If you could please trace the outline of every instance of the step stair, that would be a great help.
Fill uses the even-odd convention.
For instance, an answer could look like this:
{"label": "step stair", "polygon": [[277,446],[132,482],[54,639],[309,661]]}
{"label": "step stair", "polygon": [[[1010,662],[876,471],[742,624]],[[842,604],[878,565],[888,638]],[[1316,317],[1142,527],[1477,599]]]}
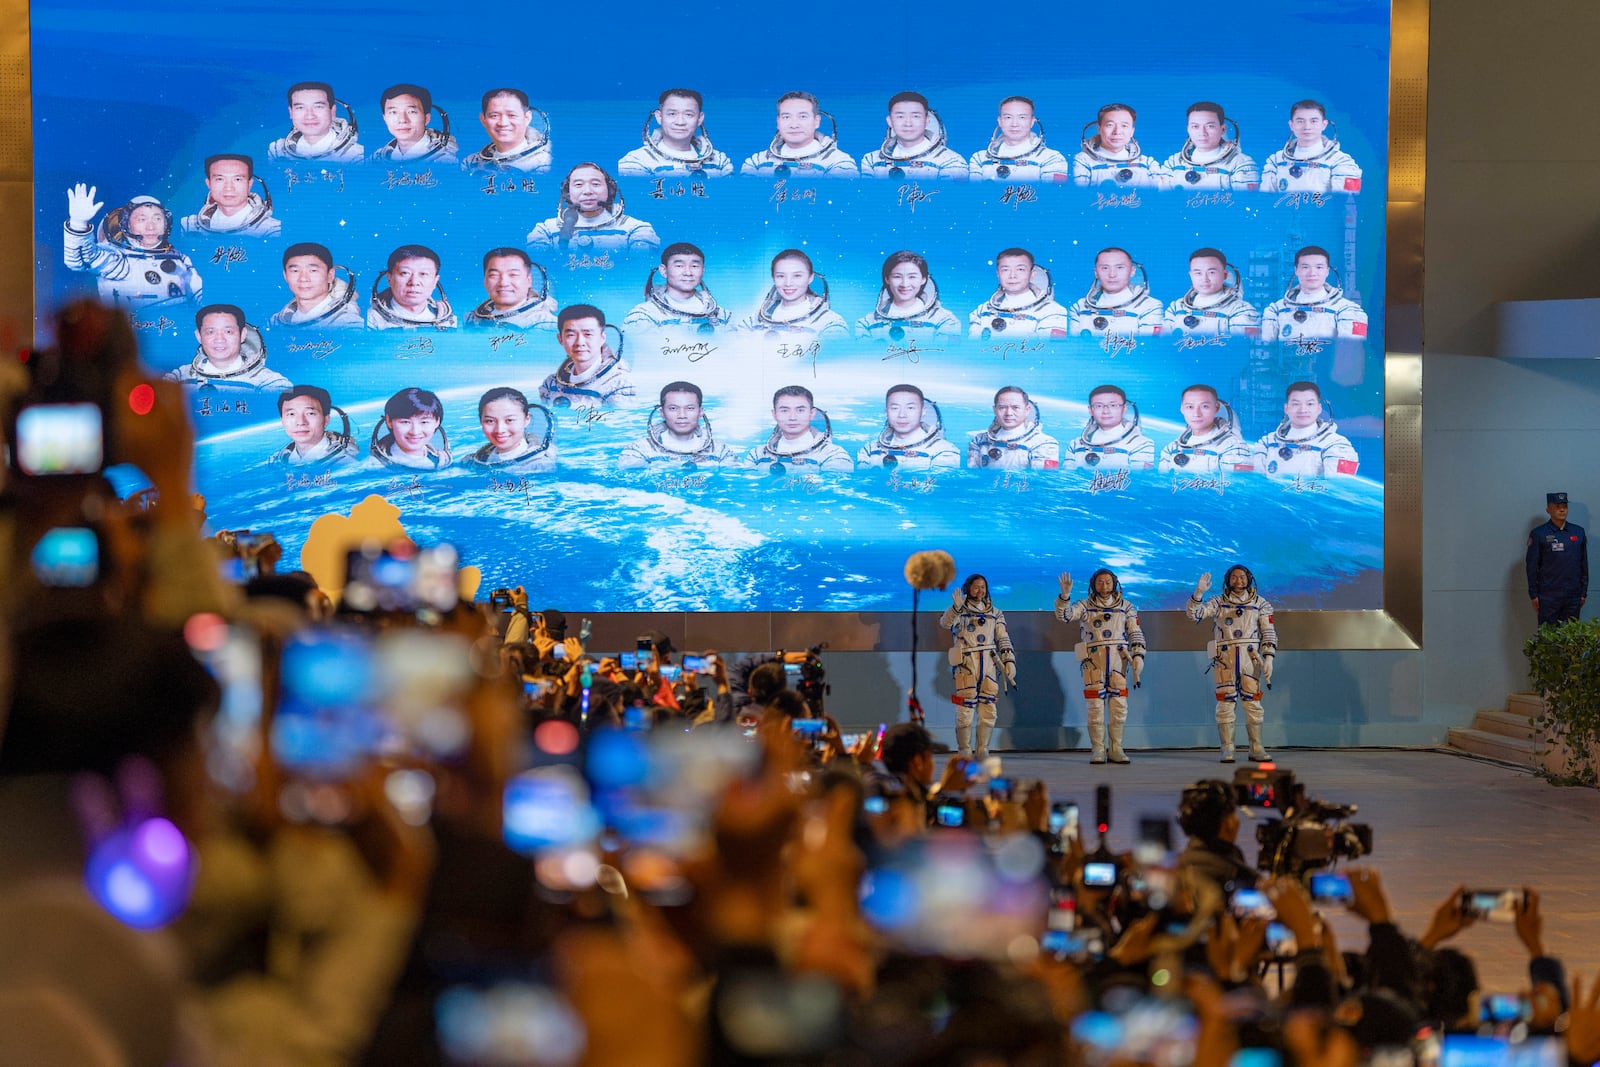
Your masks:
{"label": "step stair", "polygon": [[1447,748],[1467,754],[1533,769],[1545,766],[1548,747],[1533,720],[1544,710],[1541,698],[1534,693],[1517,693],[1509,695],[1505,708],[1478,712],[1470,728],[1452,728],[1448,730]]}

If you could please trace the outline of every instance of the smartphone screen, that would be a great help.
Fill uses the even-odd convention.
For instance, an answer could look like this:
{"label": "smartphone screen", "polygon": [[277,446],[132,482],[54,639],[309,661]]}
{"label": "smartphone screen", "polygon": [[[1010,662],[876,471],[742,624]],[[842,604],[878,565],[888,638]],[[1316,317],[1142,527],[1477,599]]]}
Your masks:
{"label": "smartphone screen", "polygon": [[30,475],[62,475],[95,473],[101,469],[104,459],[104,438],[101,412],[97,405],[89,403],[37,405],[25,408],[18,413],[16,421],[16,461],[21,472]]}
{"label": "smartphone screen", "polygon": [[959,827],[964,824],[965,810],[963,804],[946,802],[937,805],[935,815],[936,824],[943,827]]}
{"label": "smartphone screen", "polygon": [[1083,880],[1085,886],[1100,887],[1108,887],[1114,885],[1116,880],[1116,864],[1111,862],[1089,862],[1084,865]]}
{"label": "smartphone screen", "polygon": [[1314,903],[1328,905],[1348,905],[1353,899],[1353,891],[1347,876],[1341,873],[1331,872],[1311,874],[1309,887]]}
{"label": "smartphone screen", "polygon": [[91,585],[99,578],[99,540],[94,529],[78,527],[57,527],[46,532],[35,545],[30,558],[33,573],[41,584],[54,587],[83,588]]}
{"label": "smartphone screen", "polygon": [[691,654],[685,654],[682,658],[682,668],[687,671],[694,673],[702,673],[705,669],[705,662],[702,656]]}

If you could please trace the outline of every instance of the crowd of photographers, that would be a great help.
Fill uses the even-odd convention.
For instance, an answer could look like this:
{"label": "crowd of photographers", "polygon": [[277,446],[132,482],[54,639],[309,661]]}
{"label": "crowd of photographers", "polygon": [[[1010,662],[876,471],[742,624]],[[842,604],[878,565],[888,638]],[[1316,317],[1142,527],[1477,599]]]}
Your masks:
{"label": "crowd of photographers", "polygon": [[[405,543],[357,550],[342,597],[328,597],[306,573],[276,573],[276,544],[255,536],[205,537],[189,489],[192,442],[180,393],[120,364],[105,396],[151,387],[149,406],[104,403],[111,453],[146,472],[153,487],[130,504],[98,478],[19,480],[0,530],[11,543],[0,745],[0,1064],[56,1065],[1007,1064],[1348,1067],[1368,1063],[1570,1062],[1600,1061],[1600,981],[1586,985],[1546,953],[1538,894],[1451,891],[1422,932],[1396,927],[1377,867],[1352,863],[1372,851],[1372,833],[1270,765],[1173,790],[1178,842],[1166,817],[1114,833],[1108,788],[1085,811],[989,761],[943,757],[915,722],[847,734],[825,713],[819,649],[739,657],[681,653],[658,631],[613,655],[590,650],[587,627],[510,589],[474,605],[438,579],[451,560]],[[1530,957],[1525,988],[1479,991],[1471,960],[1445,944],[1467,924],[1508,920]],[[103,546],[93,579],[29,565],[49,531],[84,528]],[[119,343],[115,320],[81,308],[62,340],[98,352]],[[1270,811],[1254,864],[1238,846],[1241,803]],[[1367,944],[1337,944],[1323,913],[1344,907],[1367,924]]]}

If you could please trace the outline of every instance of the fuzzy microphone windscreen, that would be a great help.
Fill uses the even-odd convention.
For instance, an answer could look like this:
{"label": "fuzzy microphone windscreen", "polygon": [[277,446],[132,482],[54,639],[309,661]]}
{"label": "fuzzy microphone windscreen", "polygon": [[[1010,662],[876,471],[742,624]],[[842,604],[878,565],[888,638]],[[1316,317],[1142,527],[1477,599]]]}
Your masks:
{"label": "fuzzy microphone windscreen", "polygon": [[944,551],[934,550],[914,553],[906,561],[904,573],[907,581],[915,589],[944,589],[957,577],[954,559]]}

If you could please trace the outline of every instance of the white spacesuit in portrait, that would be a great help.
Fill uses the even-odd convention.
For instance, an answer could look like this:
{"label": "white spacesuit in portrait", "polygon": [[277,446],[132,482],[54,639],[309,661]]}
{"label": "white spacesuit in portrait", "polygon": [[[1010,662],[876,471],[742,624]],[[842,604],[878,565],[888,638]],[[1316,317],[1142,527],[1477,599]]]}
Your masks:
{"label": "white spacesuit in portrait", "polygon": [[162,376],[167,380],[195,386],[216,385],[242,386],[264,391],[279,391],[289,389],[292,383],[284,376],[268,368],[266,347],[256,326],[247,324],[233,335],[231,341],[214,342],[208,338],[202,340],[191,363],[168,372]]}
{"label": "white spacesuit in portrait", "polygon": [[397,302],[391,289],[386,287],[379,289],[388,275],[384,274],[374,279],[373,292],[366,317],[366,328],[374,330],[405,329],[424,329],[449,330],[458,328],[457,318],[443,289],[437,289],[437,298],[428,298],[424,307],[408,308]]}
{"label": "white spacesuit in portrait", "polygon": [[626,444],[618,458],[618,469],[641,469],[658,470],[670,468],[698,469],[704,467],[719,467],[736,465],[739,461],[737,456],[728,446],[715,439],[710,420],[703,412],[688,434],[678,434],[671,429],[662,413],[661,407],[657,406],[650,412],[645,435]]}
{"label": "white spacesuit in portrait", "polygon": [[1291,139],[1282,150],[1269,157],[1262,168],[1261,187],[1269,192],[1358,192],[1361,186],[1362,170],[1352,157],[1340,149],[1338,141],[1322,138],[1319,144],[1308,148]]}
{"label": "white spacesuit in portrait", "polygon": [[1136,263],[1123,249],[1105,249],[1096,256],[1095,280],[1084,297],[1074,303],[1069,311],[1071,333],[1075,336],[1134,338],[1160,335],[1164,325],[1164,305],[1150,293],[1142,265]]}
{"label": "white spacesuit in portrait", "polygon": [[1231,337],[1240,338],[1256,336],[1261,332],[1261,312],[1244,299],[1239,287],[1228,287],[1219,292],[1202,295],[1191,288],[1184,296],[1168,305],[1165,311],[1165,332],[1177,337]]}
{"label": "white spacesuit in portrait", "polygon": [[245,203],[232,213],[211,199],[195,214],[184,216],[181,221],[182,231],[217,238],[240,236],[268,238],[280,236],[282,223],[273,216],[271,197],[266,194],[263,182],[263,194],[249,193]]}
{"label": "white spacesuit in portrait", "polygon": [[1035,264],[1028,273],[1026,286],[1017,291],[1006,278],[1002,278],[1000,286],[986,302],[970,313],[968,334],[971,338],[1004,340],[1036,336],[1058,339],[1068,336],[1068,310],[1055,300],[1050,272],[1044,266]]}
{"label": "white spacesuit in portrait", "polygon": [[1134,136],[1135,112],[1128,104],[1110,104],[1100,108],[1096,121],[1084,125],[1080,138],[1081,147],[1071,163],[1071,179],[1074,185],[1081,187],[1108,185],[1124,188],[1162,189],[1170,185],[1170,177],[1159,161],[1143,154]]}
{"label": "white spacesuit in portrait", "polygon": [[1256,471],[1282,477],[1302,477],[1319,478],[1327,476],[1358,473],[1359,455],[1349,439],[1338,433],[1336,421],[1319,418],[1311,426],[1294,426],[1287,417],[1276,429],[1258,440],[1253,451],[1252,462]]}
{"label": "white spacesuit in portrait", "polygon": [[892,387],[886,401],[886,422],[877,437],[862,446],[855,458],[859,467],[873,466],[915,472],[961,467],[961,451],[943,435],[942,417],[937,404],[923,397],[920,390],[911,386]]}
{"label": "white spacesuit in portrait", "polygon": [[402,147],[395,138],[372,152],[371,159],[401,162],[435,162],[443,164],[457,164],[459,147],[454,137],[444,130],[425,129],[421,138],[408,145]]}
{"label": "white spacesuit in portrait", "polygon": [[[268,457],[268,463],[275,466],[301,467],[324,469],[346,466],[359,461],[359,448],[352,435],[348,417],[342,409],[333,406],[326,390],[313,386],[295,386],[278,396],[279,418],[291,440]],[[328,428],[329,418],[336,411],[342,422],[341,432]]]}
{"label": "white spacesuit in portrait", "polygon": [[948,654],[954,680],[956,708],[956,734],[959,752],[963,758],[974,758],[973,725],[976,717],[976,759],[987,759],[990,739],[996,722],[996,701],[1001,682],[1015,684],[1015,655],[1003,613],[992,604],[986,579],[974,573],[952,595],[953,604],[940,616],[939,624],[950,631],[953,642]]}
{"label": "white spacesuit in portrait", "polygon": [[1069,176],[1069,164],[1063,154],[1047,145],[1042,134],[1032,134],[1020,144],[1013,145],[1004,141],[997,131],[986,149],[972,155],[968,163],[970,179],[1017,183],[1066,182]]}
{"label": "white spacesuit in portrait", "polygon": [[703,100],[698,92],[666,90],[658,99],[658,108],[646,117],[641,137],[641,146],[628,152],[618,163],[618,175],[653,177],[720,177],[733,173],[729,155],[714,148],[703,124]]}
{"label": "white spacesuit in portrait", "polygon": [[1137,408],[1116,393],[1098,392],[1090,398],[1091,415],[1081,434],[1067,443],[1062,465],[1068,469],[1089,468],[1097,471],[1112,470],[1149,470],[1156,464],[1154,442],[1143,433]]}
{"label": "white spacesuit in portrait", "polygon": [[1216,147],[1208,150],[1199,148],[1191,141],[1186,142],[1183,149],[1164,160],[1163,167],[1172,179],[1174,188],[1199,191],[1222,190],[1253,190],[1259,188],[1261,180],[1261,168],[1253,158],[1242,152],[1237,142],[1224,140]]}
{"label": "white spacesuit in portrait", "polygon": [[1262,328],[1265,335],[1291,344],[1306,340],[1331,341],[1337,339],[1366,340],[1368,324],[1367,314],[1359,304],[1345,297],[1341,288],[1324,285],[1313,291],[1307,291],[1297,286],[1290,286],[1283,298],[1268,305],[1262,314]]}
{"label": "white spacesuit in portrait", "polygon": [[774,429],[765,443],[750,450],[745,459],[746,463],[773,476],[826,472],[847,473],[854,471],[854,464],[846,451],[832,441],[831,422],[824,410],[816,407],[812,393],[803,386],[784,386],[775,393],[773,400]]}
{"label": "white spacesuit in portrait", "polygon": [[510,308],[497,308],[491,300],[486,300],[467,313],[462,322],[463,327],[473,328],[525,330],[535,328],[554,329],[556,318],[556,302],[553,297],[541,294],[516,307]]}
{"label": "white spacesuit in portrait", "polygon": [[461,166],[468,170],[509,170],[537,174],[547,173],[551,167],[552,153],[548,137],[530,128],[523,143],[509,151],[502,151],[493,141],[461,159]]}
{"label": "white spacesuit in portrait", "polygon": [[[928,109],[919,94],[902,94],[891,100],[889,124],[882,147],[861,157],[860,171],[864,176],[895,180],[969,180],[969,170],[966,158],[947,147],[945,130],[936,112]],[[898,133],[897,122],[907,135],[915,134],[908,145]]]}
{"label": "white spacesuit in portrait", "polygon": [[[517,392],[515,401],[502,401],[512,413],[519,413],[527,421],[520,434],[512,433],[507,448],[487,429],[492,423],[485,422],[485,433],[490,436],[490,440],[466,456],[462,461],[466,466],[486,471],[514,471],[518,473],[550,473],[557,468],[556,425],[553,414],[542,405],[532,404],[523,409],[521,393]],[[480,414],[484,409],[484,404],[480,402]]]}
{"label": "white spacesuit in portrait", "polygon": [[1242,565],[1233,565],[1225,575],[1223,592],[1218,596],[1201,600],[1211,585],[1210,573],[1201,575],[1186,605],[1186,614],[1197,623],[1209,618],[1214,620],[1213,637],[1207,647],[1214,669],[1216,703],[1215,714],[1223,763],[1234,763],[1235,704],[1243,702],[1251,760],[1259,762],[1272,759],[1262,746],[1264,711],[1261,701],[1262,685],[1270,686],[1277,647],[1272,605],[1258,594],[1252,573]]}
{"label": "white spacesuit in portrait", "polygon": [[849,329],[843,317],[831,309],[826,277],[810,272],[807,260],[808,280],[804,286],[797,288],[789,282],[775,283],[769,290],[756,312],[743,318],[736,326],[741,331],[768,332],[779,336],[788,333],[812,336],[822,339],[849,337]]}
{"label": "white spacesuit in portrait", "polygon": [[347,269],[343,278],[336,272],[345,268],[335,268],[329,275],[329,290],[323,298],[309,309],[301,309],[298,300],[293,298],[269,319],[269,325],[276,327],[295,327],[311,329],[362,327],[364,320],[356,298],[353,275]]}
{"label": "white spacesuit in portrait", "polygon": [[100,299],[133,310],[201,302],[203,281],[189,257],[170,244],[171,213],[153,196],[136,196],[125,205],[108,211],[96,229],[91,222],[102,205],[94,200],[96,190],[81,183],[68,191],[69,216],[63,230],[63,258],[69,270],[96,273]]}
{"label": "white spacesuit in portrait", "polygon": [[[288,135],[270,142],[266,158],[271,161],[315,160],[327,163],[360,163],[364,156],[358,137],[358,127],[354,114],[347,103],[337,99],[330,85],[320,82],[301,82],[289,87],[287,98],[292,127]],[[341,106],[345,107],[346,118],[339,118],[336,109]]]}
{"label": "white spacesuit in portrait", "polygon": [[[771,178],[854,178],[860,175],[855,159],[838,147],[837,124],[831,114],[821,110],[815,97],[807,93],[790,93],[779,99],[777,109],[777,130],[768,148],[745,159],[740,168],[741,176]],[[831,131],[825,136],[820,134],[821,122],[826,117]]]}
{"label": "white spacesuit in portrait", "polygon": [[639,327],[670,334],[709,334],[729,324],[731,313],[718,304],[702,280],[687,296],[673,290],[662,275],[660,266],[652,269],[645,286],[645,300],[631,308],[624,320],[624,326],[632,330]]}
{"label": "white spacesuit in portrait", "polygon": [[537,224],[526,238],[529,248],[553,250],[558,253],[577,252],[625,252],[659,249],[660,238],[650,224],[627,215],[624,202],[614,180],[594,164],[580,164],[571,170],[562,185],[557,215]]}
{"label": "white spacesuit in portrait", "polygon": [[1068,574],[1059,575],[1060,593],[1055,602],[1055,616],[1064,623],[1079,623],[1080,642],[1075,647],[1083,678],[1089,738],[1092,751],[1091,763],[1111,762],[1121,764],[1130,762],[1122,747],[1130,678],[1135,688],[1139,685],[1147,649],[1135,606],[1124,598],[1115,573],[1103,568],[1092,575],[1090,596],[1076,602],[1071,601],[1072,580]]}
{"label": "white spacesuit in portrait", "polygon": [[928,341],[939,335],[960,336],[963,331],[956,316],[940,304],[938,286],[931,276],[926,276],[920,286],[904,300],[899,299],[893,283],[887,281],[881,290],[874,311],[857,320],[854,333],[858,338],[897,342],[908,340]]}
{"label": "white spacesuit in portrait", "polygon": [[994,402],[994,419],[988,428],[970,436],[967,448],[967,467],[1004,470],[1023,469],[1054,470],[1060,467],[1060,448],[1058,440],[1044,432],[1038,407],[1021,388],[1007,386],[997,393]]}
{"label": "white spacesuit in portrait", "polygon": [[273,465],[324,468],[345,466],[359,461],[359,447],[348,432],[349,426],[347,417],[344,424],[346,432],[326,431],[317,443],[306,449],[301,449],[296,442],[291,441],[268,457],[268,462]]}
{"label": "white spacesuit in portrait", "polygon": [[1157,465],[1158,472],[1179,473],[1190,476],[1210,476],[1218,473],[1253,470],[1252,445],[1241,436],[1233,422],[1231,409],[1225,409],[1229,413],[1227,419],[1219,415],[1208,428],[1197,432],[1188,428],[1177,438],[1163,447]]}
{"label": "white spacesuit in portrait", "polygon": [[591,365],[580,370],[570,358],[562,363],[556,372],[546,377],[540,387],[540,398],[553,406],[631,406],[636,395],[629,365],[607,345],[602,348],[601,356]]}

